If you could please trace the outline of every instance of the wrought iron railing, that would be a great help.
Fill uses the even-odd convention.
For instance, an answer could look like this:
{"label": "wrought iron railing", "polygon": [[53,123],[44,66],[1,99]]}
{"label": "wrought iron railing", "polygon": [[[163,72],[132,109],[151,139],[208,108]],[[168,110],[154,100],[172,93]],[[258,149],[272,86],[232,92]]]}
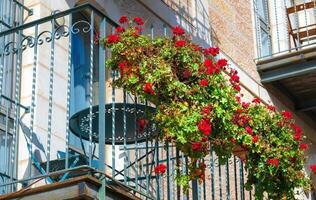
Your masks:
{"label": "wrought iron railing", "polygon": [[255,21],[256,25],[257,50],[258,58],[262,58],[280,55],[304,49],[316,47],[316,0],[296,0],[292,1],[286,0],[254,0]]}
{"label": "wrought iron railing", "polygon": [[[0,32],[0,40],[4,45],[0,46],[0,85],[2,113],[3,117],[0,126],[0,194],[5,194],[32,186],[62,181],[87,173],[105,176],[106,184],[121,184],[135,195],[144,199],[251,199],[251,192],[246,192],[243,186],[246,173],[240,160],[234,156],[228,160],[226,165],[220,167],[214,152],[206,159],[208,166],[204,183],[193,182],[190,190],[186,194],[175,182],[175,176],[179,168],[187,169],[187,158],[172,144],[161,143],[157,138],[159,127],[155,127],[154,122],[143,131],[139,131],[138,121],[149,116],[155,110],[149,102],[142,102],[136,97],[122,90],[111,87],[111,82],[118,76],[117,72],[106,70],[105,59],[111,54],[101,46],[97,40],[111,33],[116,25],[112,20],[90,4],[84,4],[68,10]],[[167,35],[170,31],[166,26],[160,27],[151,26],[149,31],[153,37],[161,33]],[[157,176],[153,171],[154,167],[163,162],[167,167],[166,176]],[[9,89],[4,75],[8,70],[12,70],[11,96],[6,96],[4,91]]]}

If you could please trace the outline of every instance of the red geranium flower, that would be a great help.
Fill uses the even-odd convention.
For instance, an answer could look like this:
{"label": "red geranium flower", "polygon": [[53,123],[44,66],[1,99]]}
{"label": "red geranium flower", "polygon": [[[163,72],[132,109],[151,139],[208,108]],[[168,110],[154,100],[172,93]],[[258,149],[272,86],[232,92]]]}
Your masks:
{"label": "red geranium flower", "polygon": [[125,16],[121,16],[119,20],[119,23],[123,24],[124,23],[128,22],[128,20],[127,16],[123,15]]}
{"label": "red geranium flower", "polygon": [[259,139],[259,137],[255,135],[253,136],[252,137],[252,141],[253,143],[257,143]]}
{"label": "red geranium flower", "polygon": [[204,87],[208,86],[209,83],[207,79],[203,79],[199,81],[199,85],[202,87]]}
{"label": "red geranium flower", "polygon": [[304,151],[306,151],[308,147],[308,144],[300,144],[299,148]]}
{"label": "red geranium flower", "polygon": [[215,47],[212,47],[208,49],[209,53],[213,56],[217,56],[215,55],[219,54],[219,48]]}
{"label": "red geranium flower", "polygon": [[311,166],[310,164],[310,168],[313,173],[316,173],[316,164],[312,164]]}
{"label": "red geranium flower", "polygon": [[242,106],[245,110],[246,109],[250,106],[250,103],[242,102]]}
{"label": "red geranium flower", "polygon": [[227,65],[227,60],[225,59],[219,59],[217,62],[217,66],[220,68],[222,68]]}
{"label": "red geranium flower", "polygon": [[297,141],[300,141],[301,139],[302,134],[300,133],[296,133],[293,135],[293,139]]}
{"label": "red geranium flower", "polygon": [[248,134],[253,135],[253,131],[251,127],[247,126],[245,129]]}
{"label": "red geranium flower", "polygon": [[153,88],[152,87],[151,83],[147,83],[149,82],[145,83],[145,85],[143,87],[143,91],[148,94],[153,95],[155,94],[155,92]]}
{"label": "red geranium flower", "polygon": [[257,97],[253,99],[252,102],[256,104],[259,104],[261,102],[260,98]]}
{"label": "red geranium flower", "polygon": [[238,75],[237,74],[233,74],[230,79],[230,82],[235,83],[239,83],[240,79]]}
{"label": "red geranium flower", "polygon": [[301,127],[293,123],[292,122],[291,127],[294,131],[296,133],[294,134],[298,134],[302,135],[302,131]]}
{"label": "red geranium flower", "polygon": [[136,16],[133,20],[137,25],[141,25],[140,26],[144,24],[143,20],[141,19],[143,18],[137,17]]}
{"label": "red geranium flower", "polygon": [[175,47],[178,48],[182,47],[186,45],[186,41],[182,40],[179,40],[175,42]]}
{"label": "red geranium flower", "polygon": [[146,126],[147,126],[148,122],[148,120],[146,119],[139,119],[138,118],[137,123],[139,130],[139,132],[143,132],[144,131]]}
{"label": "red geranium flower", "polygon": [[275,112],[276,110],[275,106],[271,105],[267,105],[267,108],[272,111]]}
{"label": "red geranium flower", "polygon": [[192,150],[195,151],[201,151],[202,147],[202,143],[200,142],[193,142],[192,145]]}
{"label": "red geranium flower", "polygon": [[122,26],[118,26],[117,28],[116,26],[115,32],[118,33],[124,32],[125,30]]}
{"label": "red geranium flower", "polygon": [[233,86],[236,91],[240,91],[241,89],[240,85],[235,85]]}
{"label": "red geranium flower", "polygon": [[208,119],[204,119],[204,117],[198,124],[198,128],[203,134],[207,136],[211,133],[212,129],[212,127],[210,121]]}
{"label": "red geranium flower", "polygon": [[208,59],[205,59],[204,62],[204,66],[207,67],[213,67],[213,64],[212,60]]}
{"label": "red geranium flower", "polygon": [[160,174],[164,174],[166,171],[166,165],[162,164],[157,165],[154,169],[154,172],[159,175]]}
{"label": "red geranium flower", "polygon": [[282,114],[282,115],[285,120],[290,120],[292,117],[293,116],[291,112],[287,111],[283,111]]}
{"label": "red geranium flower", "polygon": [[119,65],[121,76],[123,76],[127,70],[128,68],[128,62],[126,61],[122,61],[124,62],[119,63]]}
{"label": "red geranium flower", "polygon": [[181,27],[177,25],[178,26],[175,26],[172,30],[173,34],[176,35],[183,35],[185,32]]}
{"label": "red geranium flower", "polygon": [[273,166],[278,167],[279,163],[279,160],[277,159],[268,159],[267,162],[268,164]]}
{"label": "red geranium flower", "polygon": [[201,114],[209,115],[212,109],[212,107],[210,104],[209,106],[203,107],[201,112],[203,113]]}
{"label": "red geranium flower", "polygon": [[110,35],[107,37],[107,43],[111,44],[112,43],[116,43],[120,41],[120,37],[118,35],[114,34]]}

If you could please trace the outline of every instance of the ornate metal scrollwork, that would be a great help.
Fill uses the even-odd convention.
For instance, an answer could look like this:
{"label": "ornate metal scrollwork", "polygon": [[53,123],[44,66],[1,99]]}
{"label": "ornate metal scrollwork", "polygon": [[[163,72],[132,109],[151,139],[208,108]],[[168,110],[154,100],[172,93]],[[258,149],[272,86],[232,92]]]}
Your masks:
{"label": "ornate metal scrollwork", "polygon": [[17,53],[18,49],[17,46],[17,42],[10,42],[6,44],[4,48],[4,55],[8,56],[9,55],[12,53],[14,54]]}
{"label": "ornate metal scrollwork", "polygon": [[27,36],[26,38],[25,36],[21,42],[21,48],[23,52],[27,47],[33,48],[34,47],[36,43],[35,42],[35,38],[32,36]]}
{"label": "ornate metal scrollwork", "polygon": [[78,34],[80,32],[80,28],[76,27],[80,24],[86,25],[82,27],[81,28],[83,33],[87,33],[92,29],[91,24],[87,21],[81,20],[76,22],[71,26],[71,33],[76,34]]}
{"label": "ornate metal scrollwork", "polygon": [[[53,37],[52,39],[53,35],[52,37],[52,32],[48,31],[44,31],[40,33],[37,38],[37,43],[38,45],[42,45],[44,42],[44,40],[48,43],[52,41]],[[40,38],[43,36],[46,35],[46,37],[44,38]]]}
{"label": "ornate metal scrollwork", "polygon": [[60,26],[56,29],[54,33],[55,37],[56,40],[60,39],[62,37],[68,37],[70,33],[70,28],[66,25],[62,25]]}

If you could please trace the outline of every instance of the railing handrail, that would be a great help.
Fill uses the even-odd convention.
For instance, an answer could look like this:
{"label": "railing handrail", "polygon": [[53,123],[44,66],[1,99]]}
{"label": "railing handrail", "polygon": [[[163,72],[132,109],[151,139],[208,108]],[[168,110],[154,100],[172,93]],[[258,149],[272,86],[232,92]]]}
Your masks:
{"label": "railing handrail", "polygon": [[16,32],[22,30],[32,27],[36,25],[45,23],[50,21],[53,19],[54,19],[66,16],[74,12],[77,12],[88,8],[94,11],[99,15],[106,18],[107,22],[115,26],[118,26],[118,24],[112,19],[106,15],[105,16],[104,12],[97,8],[93,5],[90,3],[86,3],[57,13],[55,13],[49,16],[44,17],[39,19],[10,29],[0,32],[0,37]]}

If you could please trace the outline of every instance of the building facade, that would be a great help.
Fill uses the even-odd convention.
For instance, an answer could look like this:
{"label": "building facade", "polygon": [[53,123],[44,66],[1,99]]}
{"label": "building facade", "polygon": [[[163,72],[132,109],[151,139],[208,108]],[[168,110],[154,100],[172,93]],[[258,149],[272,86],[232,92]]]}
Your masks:
{"label": "building facade", "polygon": [[[291,110],[307,136],[306,142],[310,144],[306,166],[316,162],[315,111],[316,94],[315,69],[316,2],[312,0],[241,0],[235,1],[221,0],[47,0],[1,0],[0,5],[0,89],[1,93],[0,132],[0,192],[5,200],[21,197],[19,192],[26,188],[41,188],[47,184],[55,184],[55,191],[63,187],[57,185],[83,174],[99,173],[97,181],[82,181],[94,185],[102,184],[101,189],[92,189],[87,198],[134,199],[252,199],[252,191],[246,191],[242,183],[246,181],[246,172],[241,161],[236,157],[230,158],[225,166],[219,166],[213,152],[208,159],[208,168],[205,182],[201,184],[193,182],[189,194],[181,193],[182,189],[176,185],[174,178],[178,167],[186,168],[186,159],[173,145],[167,146],[157,140],[142,136],[137,140],[133,139],[136,132],[134,112],[145,116],[143,106],[147,103],[140,101],[135,97],[111,86],[116,74],[105,68],[105,57],[111,56],[95,41],[97,37],[104,37],[113,32],[121,15],[140,16],[145,22],[143,33],[152,37],[172,35],[170,29],[178,24],[192,35],[193,40],[203,47],[216,46],[221,49],[219,57],[228,59],[230,67],[237,70],[241,79],[243,98],[250,101],[255,97],[259,97],[264,104],[273,104],[280,110]],[[46,191],[47,199],[80,198],[70,192],[65,196],[50,196],[48,189],[44,191],[27,193],[26,198],[34,199]],[[167,177],[158,177],[151,173],[153,166],[159,163],[167,163]],[[297,196],[302,199],[313,199],[312,194],[300,192]],[[106,132],[105,138],[98,138],[98,131]],[[100,124],[98,120],[105,122],[105,129]],[[308,166],[305,173],[310,174]]]}

